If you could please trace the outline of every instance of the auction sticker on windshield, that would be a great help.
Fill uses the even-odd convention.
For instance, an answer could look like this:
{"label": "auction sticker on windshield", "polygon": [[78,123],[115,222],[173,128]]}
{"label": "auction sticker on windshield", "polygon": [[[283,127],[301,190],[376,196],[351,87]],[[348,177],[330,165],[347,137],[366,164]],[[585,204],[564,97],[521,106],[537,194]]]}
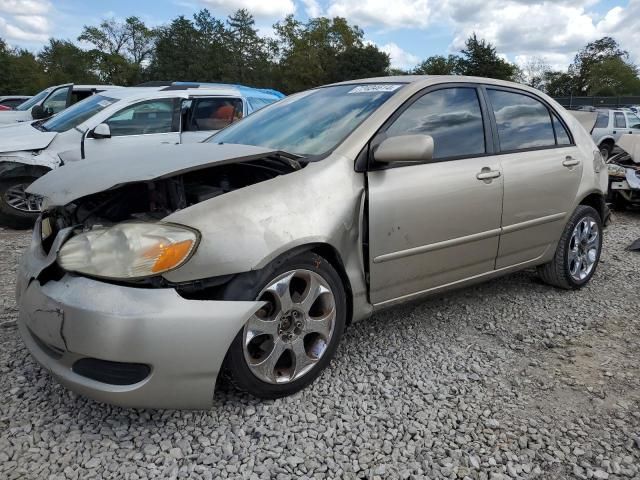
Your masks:
{"label": "auction sticker on windshield", "polygon": [[368,85],[361,85],[354,88],[348,92],[348,94],[359,93],[368,93],[387,92],[391,92],[396,90],[402,86],[402,84],[372,84]]}

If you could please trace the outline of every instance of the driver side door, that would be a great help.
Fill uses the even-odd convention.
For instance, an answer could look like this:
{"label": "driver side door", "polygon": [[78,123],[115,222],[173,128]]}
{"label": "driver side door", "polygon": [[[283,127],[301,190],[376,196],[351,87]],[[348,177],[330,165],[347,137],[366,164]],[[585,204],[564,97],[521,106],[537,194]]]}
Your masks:
{"label": "driver side door", "polygon": [[173,144],[179,143],[180,107],[180,98],[164,98],[158,99],[141,101],[125,107],[101,123],[108,124],[111,136],[107,138],[97,138],[92,135],[92,130],[87,132],[85,140],[85,155],[89,158],[94,153],[117,147],[132,147],[144,145]]}
{"label": "driver side door", "polygon": [[433,160],[424,163],[370,166],[367,176],[368,184],[370,301],[379,306],[493,271],[498,251],[502,211],[503,181],[502,168],[498,157],[494,155],[492,136],[485,103],[477,86],[460,84],[432,89],[412,102],[385,126],[380,134],[386,137],[413,134],[429,134],[434,140]]}

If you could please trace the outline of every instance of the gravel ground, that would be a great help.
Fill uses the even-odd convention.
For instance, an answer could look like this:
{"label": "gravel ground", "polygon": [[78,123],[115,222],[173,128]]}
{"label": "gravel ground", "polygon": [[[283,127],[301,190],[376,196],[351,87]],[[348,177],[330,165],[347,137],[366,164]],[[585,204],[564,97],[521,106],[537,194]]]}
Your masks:
{"label": "gravel ground", "polygon": [[353,325],[346,333],[335,361],[313,386],[290,398],[261,402],[223,387],[216,395],[214,408],[207,412],[127,410],[100,404],[71,393],[55,383],[29,356],[18,337],[13,291],[16,261],[29,235],[1,230],[0,323],[0,478],[67,479],[111,478],[124,479],[157,478],[440,478],[481,479],[546,478],[640,479],[640,253],[625,252],[625,247],[640,236],[640,212],[618,214],[606,233],[602,263],[591,285],[578,292],[557,291],[540,283],[532,272],[523,272],[478,286],[380,313],[370,321]]}

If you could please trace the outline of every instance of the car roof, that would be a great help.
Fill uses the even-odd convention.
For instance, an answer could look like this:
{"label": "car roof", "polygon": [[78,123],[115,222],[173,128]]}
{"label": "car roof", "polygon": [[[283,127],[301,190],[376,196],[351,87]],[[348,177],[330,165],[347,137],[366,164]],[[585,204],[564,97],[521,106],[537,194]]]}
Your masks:
{"label": "car roof", "polygon": [[187,84],[179,84],[167,86],[150,86],[117,88],[112,90],[107,89],[102,93],[110,97],[118,99],[128,99],[172,96],[176,93],[184,93],[198,95],[210,95],[240,97],[250,97],[255,96],[267,98],[268,97],[276,99],[282,98],[282,94],[270,94],[265,90],[251,88],[232,85],[220,84],[199,85],[195,86]]}
{"label": "car roof", "polygon": [[342,85],[372,83],[393,83],[416,84],[422,83],[425,85],[443,83],[475,83],[514,87],[515,86],[527,90],[536,90],[523,84],[501,80],[483,77],[466,76],[456,75],[398,75],[394,76],[366,78],[346,81],[332,84],[333,85]]}

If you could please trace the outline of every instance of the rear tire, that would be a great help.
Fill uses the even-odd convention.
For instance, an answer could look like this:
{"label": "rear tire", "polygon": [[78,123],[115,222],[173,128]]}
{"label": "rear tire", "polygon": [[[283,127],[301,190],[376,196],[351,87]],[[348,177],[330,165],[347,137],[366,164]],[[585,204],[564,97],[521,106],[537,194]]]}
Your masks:
{"label": "rear tire", "polygon": [[32,228],[40,213],[39,209],[30,211],[27,209],[36,207],[35,200],[26,200],[21,209],[18,197],[21,191],[36,180],[38,177],[17,177],[0,180],[0,225],[15,229],[25,229]]}
{"label": "rear tire", "polygon": [[599,148],[600,152],[604,161],[606,162],[611,156],[613,149],[613,144],[607,142],[603,143],[599,146]]}
{"label": "rear tire", "polygon": [[596,271],[602,248],[602,221],[597,211],[590,206],[580,205],[576,209],[566,225],[558,245],[553,259],[548,263],[537,268],[538,275],[547,284],[560,288],[569,290],[581,288],[588,283]]}
{"label": "rear tire", "polygon": [[346,294],[340,276],[327,260],[310,251],[274,262],[259,273],[259,278],[249,282],[241,276],[231,281],[225,290],[224,297],[230,300],[263,300],[268,303],[253,316],[236,336],[226,355],[225,366],[231,383],[238,389],[260,398],[271,399],[290,395],[302,389],[314,381],[329,363],[334,355],[345,326],[347,309]]}

